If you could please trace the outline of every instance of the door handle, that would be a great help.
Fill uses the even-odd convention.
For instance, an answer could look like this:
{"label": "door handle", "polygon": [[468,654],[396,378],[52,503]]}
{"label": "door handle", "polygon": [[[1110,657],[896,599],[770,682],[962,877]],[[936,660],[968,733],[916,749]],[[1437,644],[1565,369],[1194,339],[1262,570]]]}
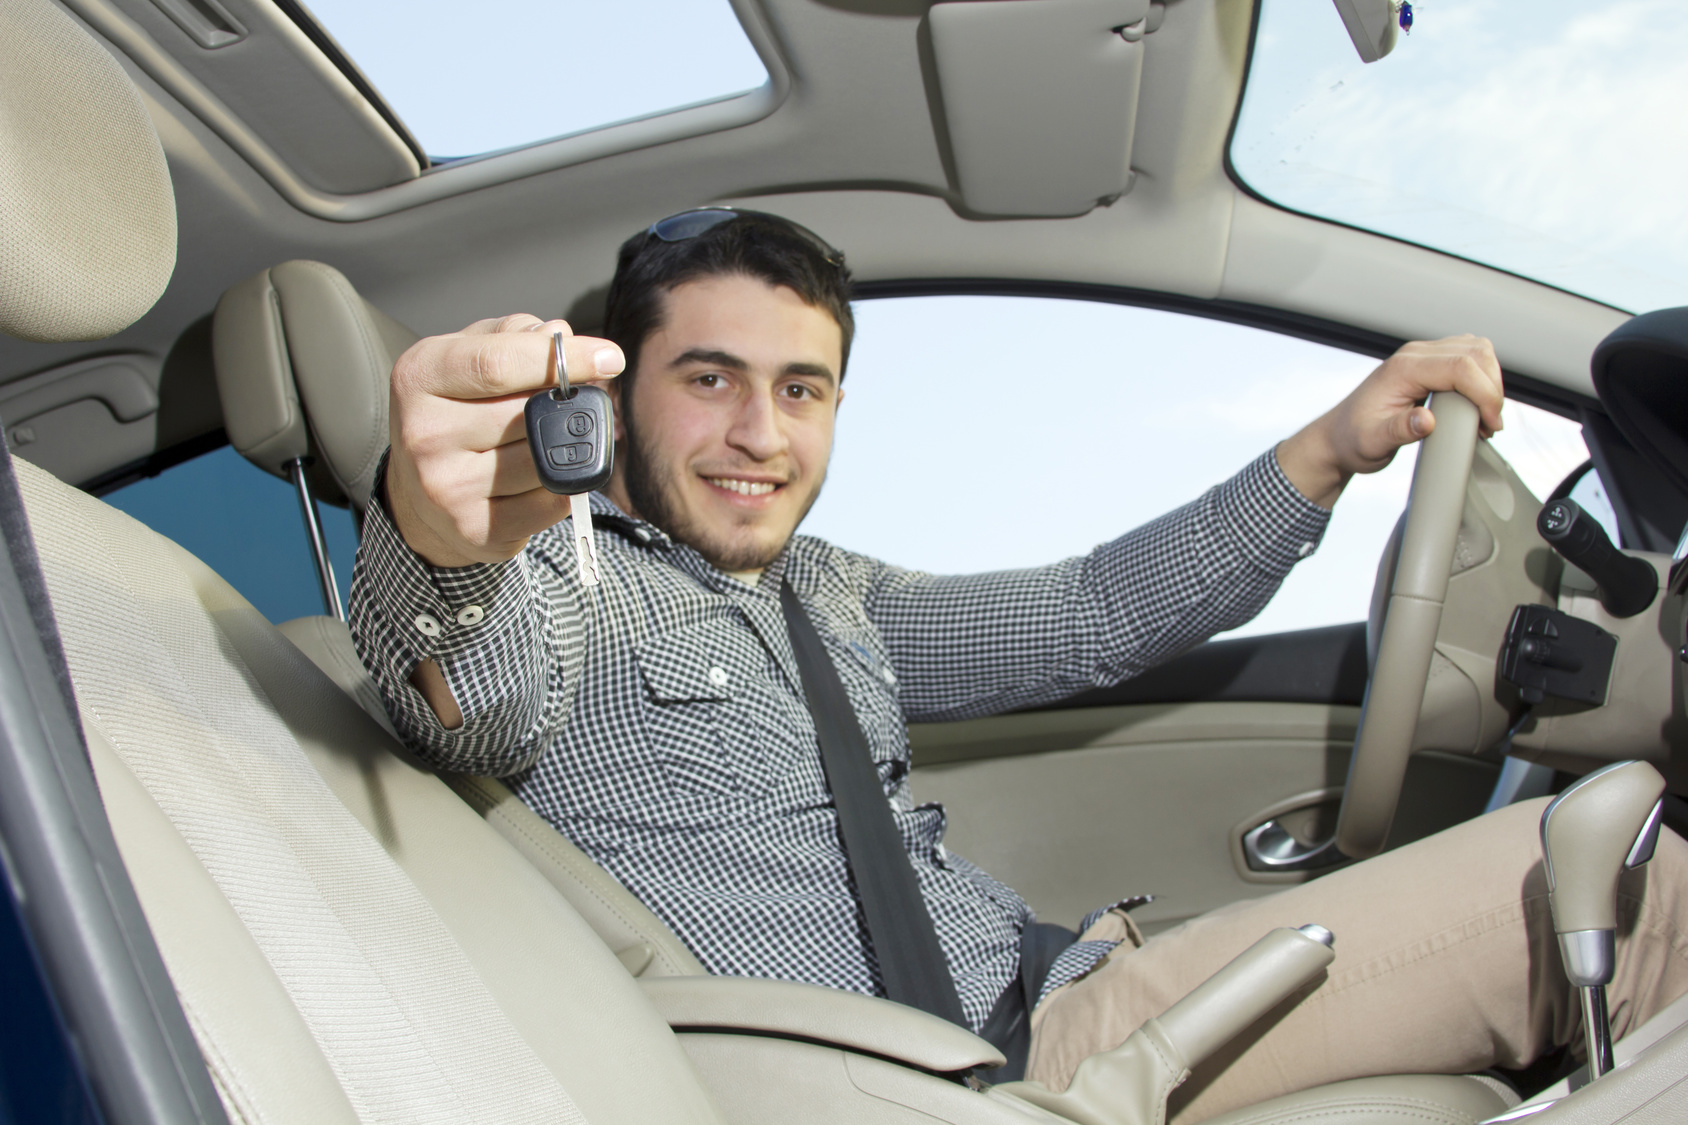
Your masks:
{"label": "door handle", "polygon": [[1346,863],[1349,858],[1336,847],[1334,837],[1312,844],[1302,844],[1273,817],[1249,831],[1241,838],[1245,861],[1250,870],[1261,872],[1300,872],[1318,870]]}

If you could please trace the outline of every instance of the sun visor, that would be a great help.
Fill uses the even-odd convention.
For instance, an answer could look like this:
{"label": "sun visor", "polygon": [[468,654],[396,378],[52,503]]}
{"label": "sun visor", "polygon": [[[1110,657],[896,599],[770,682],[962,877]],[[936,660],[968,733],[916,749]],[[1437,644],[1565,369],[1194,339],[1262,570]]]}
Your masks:
{"label": "sun visor", "polygon": [[1075,216],[1128,191],[1131,181],[1130,162],[1144,52],[1143,38],[1165,9],[1146,0],[971,0],[934,4],[929,15],[933,53],[963,206],[974,213],[996,216]]}
{"label": "sun visor", "polygon": [[1680,491],[1688,496],[1688,308],[1671,308],[1638,315],[1609,334],[1595,349],[1591,363],[1593,383],[1602,405],[1622,434]]}

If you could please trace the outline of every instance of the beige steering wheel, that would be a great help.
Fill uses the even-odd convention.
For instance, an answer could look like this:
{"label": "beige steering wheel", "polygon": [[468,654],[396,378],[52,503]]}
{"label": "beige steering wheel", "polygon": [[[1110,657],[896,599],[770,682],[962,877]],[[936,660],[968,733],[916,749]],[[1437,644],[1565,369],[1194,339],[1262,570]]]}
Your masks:
{"label": "beige steering wheel", "polygon": [[1452,391],[1435,394],[1428,405],[1436,419],[1435,429],[1420,447],[1401,536],[1401,544],[1357,732],[1335,837],[1336,848],[1351,858],[1365,859],[1382,851],[1397,807],[1423,701],[1453,562],[1479,426],[1479,411],[1469,400]]}

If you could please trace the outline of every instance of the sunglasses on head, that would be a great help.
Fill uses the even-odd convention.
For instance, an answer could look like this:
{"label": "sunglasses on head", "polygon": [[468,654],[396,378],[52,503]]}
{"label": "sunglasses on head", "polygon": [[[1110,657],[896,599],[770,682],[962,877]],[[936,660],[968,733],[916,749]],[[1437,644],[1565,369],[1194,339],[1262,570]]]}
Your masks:
{"label": "sunglasses on head", "polygon": [[812,245],[829,265],[842,267],[844,255],[807,228],[782,217],[758,211],[719,207],[705,207],[684,211],[659,220],[648,228],[647,235],[669,243],[678,243],[697,237],[719,226],[741,219],[762,220],[792,231]]}

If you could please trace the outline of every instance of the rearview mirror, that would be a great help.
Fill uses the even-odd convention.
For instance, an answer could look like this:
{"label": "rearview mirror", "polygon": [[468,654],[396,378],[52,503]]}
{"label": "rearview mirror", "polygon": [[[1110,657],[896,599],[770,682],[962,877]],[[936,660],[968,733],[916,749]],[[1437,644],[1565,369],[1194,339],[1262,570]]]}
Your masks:
{"label": "rearview mirror", "polygon": [[[1333,0],[1363,63],[1372,63],[1389,54],[1396,44],[1399,26],[1402,21],[1401,7],[1410,13],[1410,6],[1403,4],[1398,6],[1393,0]],[[1410,27],[1410,14],[1405,16],[1405,24]]]}

